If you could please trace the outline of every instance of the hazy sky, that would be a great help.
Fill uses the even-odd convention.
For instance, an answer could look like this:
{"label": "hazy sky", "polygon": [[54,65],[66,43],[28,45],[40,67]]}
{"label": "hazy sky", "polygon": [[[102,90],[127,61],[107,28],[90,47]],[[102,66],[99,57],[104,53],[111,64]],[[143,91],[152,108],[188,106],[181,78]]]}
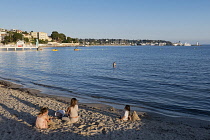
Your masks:
{"label": "hazy sky", "polygon": [[82,38],[112,38],[135,39],[157,39],[166,40],[174,42],[180,41],[185,42],[195,43],[198,41],[203,44],[206,43],[210,43],[210,0],[0,0],[0,10],[1,14],[0,19],[0,28],[11,29],[18,29],[26,31],[43,32],[47,32],[49,36],[53,30],[71,37]]}

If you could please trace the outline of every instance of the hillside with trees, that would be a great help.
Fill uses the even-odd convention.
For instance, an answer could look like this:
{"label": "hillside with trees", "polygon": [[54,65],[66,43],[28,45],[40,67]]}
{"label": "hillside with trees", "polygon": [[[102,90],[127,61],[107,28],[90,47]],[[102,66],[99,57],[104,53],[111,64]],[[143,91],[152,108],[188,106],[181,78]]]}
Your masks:
{"label": "hillside with trees", "polygon": [[22,40],[23,39],[23,35],[20,33],[12,32],[8,32],[8,35],[4,37],[4,41],[3,39],[2,43],[7,44],[17,42],[18,40]]}
{"label": "hillside with trees", "polygon": [[66,37],[66,35],[62,33],[58,33],[57,31],[53,31],[51,35],[52,40],[56,42],[63,43],[78,43],[79,42],[78,39],[69,37]]}
{"label": "hillside with trees", "polygon": [[[149,45],[158,46],[173,45],[170,41],[160,40],[150,40],[146,39],[142,40],[138,40],[120,39],[80,39],[68,37],[63,33],[59,33],[58,31],[53,31],[49,37],[47,34],[48,33],[40,32],[35,32],[35,35],[33,31],[32,30],[29,34],[27,31],[15,30],[11,30],[6,32],[6,37],[5,35],[2,41],[3,44],[13,44],[17,42],[19,40],[24,40],[26,44],[27,43],[30,43],[35,44],[35,43],[38,38],[39,43],[42,44],[48,44],[49,41],[60,43],[78,43],[81,45],[124,45]],[[46,39],[40,39],[41,36],[42,38],[46,36],[48,37],[44,38]]]}

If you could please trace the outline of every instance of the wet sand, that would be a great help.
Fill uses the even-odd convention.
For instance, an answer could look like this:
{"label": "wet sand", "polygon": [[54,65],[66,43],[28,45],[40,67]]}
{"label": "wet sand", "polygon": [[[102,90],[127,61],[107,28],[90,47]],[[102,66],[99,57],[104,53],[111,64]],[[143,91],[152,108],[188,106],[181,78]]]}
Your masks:
{"label": "wet sand", "polygon": [[22,88],[22,86],[5,81],[0,81],[0,139],[4,140],[35,139],[51,139],[55,140],[64,139],[105,139],[126,140],[131,139],[154,140],[173,140],[171,139],[180,140],[210,140],[210,122],[187,118],[177,118],[142,112],[137,112],[141,120],[133,122],[131,121],[123,122],[118,119],[121,114],[123,114],[123,110],[119,110],[107,105],[99,104],[91,104],[79,103],[79,112],[80,120],[76,123],[70,124],[59,119],[53,119],[54,124],[50,128],[45,130],[37,129],[34,126],[37,114],[39,113],[40,107],[49,107],[49,116],[54,116],[55,110],[66,110],[70,103],[70,98],[59,97],[42,94],[37,90]]}

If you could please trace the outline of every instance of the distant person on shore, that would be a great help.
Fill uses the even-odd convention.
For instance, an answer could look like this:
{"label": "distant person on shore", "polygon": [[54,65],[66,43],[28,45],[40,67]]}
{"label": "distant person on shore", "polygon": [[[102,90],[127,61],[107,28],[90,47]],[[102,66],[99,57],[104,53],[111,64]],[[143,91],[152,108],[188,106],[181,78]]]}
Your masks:
{"label": "distant person on shore", "polygon": [[120,120],[126,121],[130,120],[130,105],[126,105],[124,109],[125,110],[124,114],[125,115],[121,117]]}
{"label": "distant person on shore", "polygon": [[48,115],[48,108],[46,107],[42,107],[44,108],[41,108],[40,112],[37,117],[36,122],[36,127],[40,129],[44,129],[48,128],[48,124],[52,121],[49,119],[51,119]]}
{"label": "distant person on shore", "polygon": [[67,109],[66,113],[68,117],[63,117],[62,120],[69,121],[70,123],[74,123],[78,121],[79,118],[78,113],[78,104],[77,106],[78,100],[76,98],[72,98],[71,100],[71,104],[70,105]]}
{"label": "distant person on shore", "polygon": [[116,62],[113,62],[113,68],[117,67],[116,66]]}

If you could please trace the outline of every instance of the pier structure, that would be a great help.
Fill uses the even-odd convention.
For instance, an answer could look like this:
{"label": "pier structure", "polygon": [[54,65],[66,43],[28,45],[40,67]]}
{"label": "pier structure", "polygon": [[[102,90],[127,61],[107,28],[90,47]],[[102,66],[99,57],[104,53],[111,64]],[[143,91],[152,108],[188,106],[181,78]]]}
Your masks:
{"label": "pier structure", "polygon": [[7,51],[11,50],[11,49],[15,51],[20,50],[24,50],[28,49],[32,50],[33,49],[40,50],[38,40],[36,41],[36,45],[25,45],[24,41],[19,40],[16,44],[17,45],[6,45],[0,46],[0,49],[6,49]]}
{"label": "pier structure", "polygon": [[7,51],[12,50],[16,51],[18,50],[22,50],[31,49],[29,50],[33,49],[37,49],[37,51],[39,47],[37,46],[27,46],[19,47],[15,45],[16,46],[0,46],[0,49],[6,49]]}

